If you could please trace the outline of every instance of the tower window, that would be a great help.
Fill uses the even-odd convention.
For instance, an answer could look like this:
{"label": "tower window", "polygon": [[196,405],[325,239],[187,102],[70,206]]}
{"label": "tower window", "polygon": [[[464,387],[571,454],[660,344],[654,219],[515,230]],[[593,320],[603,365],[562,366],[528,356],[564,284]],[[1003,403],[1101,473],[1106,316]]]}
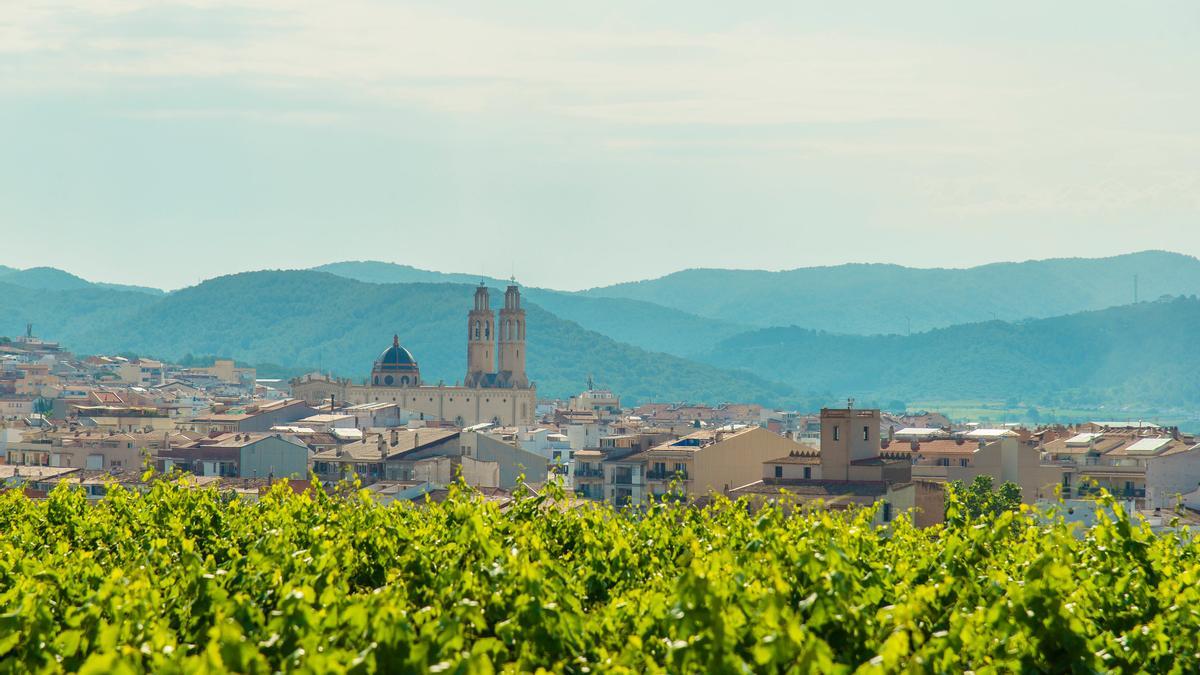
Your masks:
{"label": "tower window", "polygon": [[869,426],[864,426],[863,429],[863,440],[865,441],[869,441],[870,439]]}
{"label": "tower window", "polygon": [[839,425],[834,425],[832,431],[833,440],[836,441],[840,440],[840,430]]}
{"label": "tower window", "polygon": [[394,381],[394,377],[390,375],[386,375],[384,379],[384,383],[389,386],[393,385]]}

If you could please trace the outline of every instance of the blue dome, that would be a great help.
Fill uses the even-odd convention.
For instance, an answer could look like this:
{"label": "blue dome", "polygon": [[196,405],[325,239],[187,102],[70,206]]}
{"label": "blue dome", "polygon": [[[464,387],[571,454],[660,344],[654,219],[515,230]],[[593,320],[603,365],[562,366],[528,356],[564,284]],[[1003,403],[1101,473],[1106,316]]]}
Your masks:
{"label": "blue dome", "polygon": [[400,345],[398,341],[398,336],[394,336],[393,345],[384,351],[376,361],[374,370],[381,372],[410,372],[417,369],[417,362],[409,351]]}

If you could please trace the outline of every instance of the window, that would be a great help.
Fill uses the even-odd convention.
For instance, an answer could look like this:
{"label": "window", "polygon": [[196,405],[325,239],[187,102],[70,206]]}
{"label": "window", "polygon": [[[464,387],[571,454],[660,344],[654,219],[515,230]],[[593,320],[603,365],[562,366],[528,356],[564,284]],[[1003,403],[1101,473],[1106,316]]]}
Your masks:
{"label": "window", "polygon": [[882,506],[882,517],[884,522],[890,522],[892,518],[892,506],[889,502],[884,502]]}
{"label": "window", "polygon": [[863,426],[863,441],[870,441],[870,435],[869,426]]}
{"label": "window", "polygon": [[960,461],[960,466],[963,467],[968,467],[969,465],[969,460],[965,458],[961,458]]}
{"label": "window", "polygon": [[832,431],[833,440],[836,441],[840,440],[840,430],[838,425],[834,425]]}
{"label": "window", "polygon": [[783,478],[783,467],[780,465],[776,465],[774,468],[774,478]]}
{"label": "window", "polygon": [[937,465],[946,467],[950,466],[949,458],[939,458],[935,461]]}
{"label": "window", "polygon": [[804,479],[809,480],[807,479],[811,479],[812,472],[811,471],[811,467],[805,467],[804,470]]}
{"label": "window", "polygon": [[386,385],[390,386],[394,383],[394,379],[392,375],[389,375],[385,376],[384,381]]}

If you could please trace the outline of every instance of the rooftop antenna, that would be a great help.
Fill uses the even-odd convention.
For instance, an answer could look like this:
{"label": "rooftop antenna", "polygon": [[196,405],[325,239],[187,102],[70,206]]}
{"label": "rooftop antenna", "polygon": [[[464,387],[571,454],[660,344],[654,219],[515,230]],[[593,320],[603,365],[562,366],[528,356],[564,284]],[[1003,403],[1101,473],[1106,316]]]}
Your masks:
{"label": "rooftop antenna", "polygon": [[855,400],[852,396],[847,399],[847,410],[852,410]]}

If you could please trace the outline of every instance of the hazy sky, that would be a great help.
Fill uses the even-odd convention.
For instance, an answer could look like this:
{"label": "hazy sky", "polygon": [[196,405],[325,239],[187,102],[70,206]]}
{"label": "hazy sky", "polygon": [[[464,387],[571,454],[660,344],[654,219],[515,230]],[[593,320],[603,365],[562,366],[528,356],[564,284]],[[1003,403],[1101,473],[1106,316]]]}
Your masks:
{"label": "hazy sky", "polygon": [[923,266],[960,266],[998,260],[1109,254],[1155,247],[1200,255],[1200,2],[1177,2],[881,2],[877,3],[674,1],[402,2],[361,0],[91,0],[4,0],[0,13],[0,265],[55,265],[96,280],[180,287],[224,272],[379,258],[434,269],[507,276],[513,268],[524,283],[575,289],[699,266],[781,268],[855,261],[891,261]]}

